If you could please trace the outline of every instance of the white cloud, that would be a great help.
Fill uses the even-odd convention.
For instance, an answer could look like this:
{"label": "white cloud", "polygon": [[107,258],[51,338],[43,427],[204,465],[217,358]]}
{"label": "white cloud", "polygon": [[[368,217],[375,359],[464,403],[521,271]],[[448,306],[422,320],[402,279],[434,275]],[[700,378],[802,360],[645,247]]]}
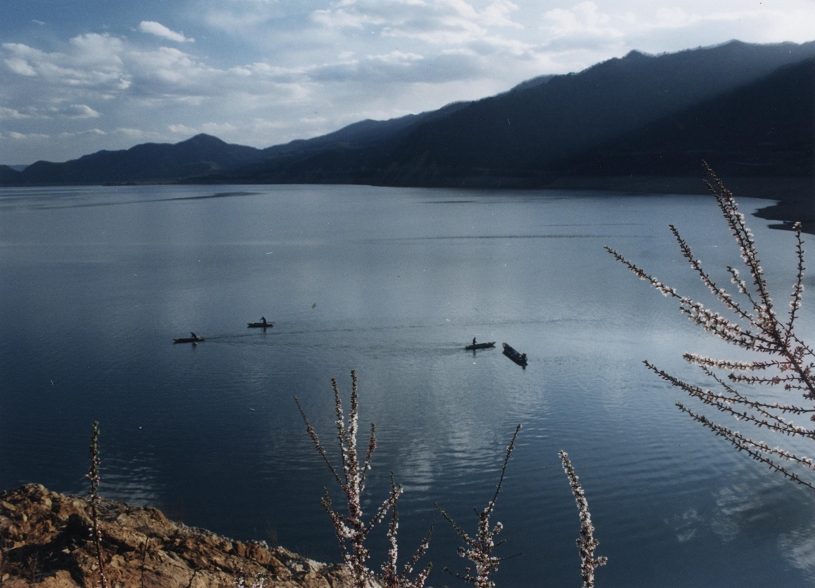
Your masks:
{"label": "white cloud", "polygon": [[194,42],[195,38],[188,38],[182,33],[174,31],[159,23],[154,21],[142,21],[139,26],[139,31],[150,34],[176,42]]}
{"label": "white cloud", "polygon": [[612,18],[609,14],[600,12],[596,2],[587,1],[577,4],[569,9],[556,8],[545,13],[544,18],[549,22],[548,31],[556,37],[579,36],[589,36],[607,38],[619,38],[623,36],[623,31],[611,25]]}
{"label": "white cloud", "polygon": [[[701,0],[617,2],[613,0],[308,0],[302,3],[273,0],[190,0],[175,11],[187,33],[175,31],[156,21],[141,21],[136,31],[160,37],[160,41],[145,44],[145,38],[93,32],[61,40],[19,36],[0,46],[0,112],[7,151],[0,144],[0,162],[40,159],[45,148],[53,160],[65,159],[102,148],[123,148],[142,141],[173,141],[200,132],[212,132],[231,142],[262,146],[318,135],[365,118],[382,119],[434,109],[452,101],[476,99],[503,91],[524,80],[538,75],[576,71],[635,49],[657,53],[720,43],[736,37],[749,42],[806,41],[814,37],[810,23],[815,21],[815,4],[810,0],[775,0],[770,9],[745,5],[742,0],[721,0],[714,4]],[[26,150],[21,139],[12,142],[10,131],[21,137],[53,135],[52,142]],[[110,30],[122,30],[126,25],[113,22]]]}
{"label": "white cloud", "polygon": [[199,132],[195,129],[182,124],[172,124],[167,126],[171,133],[183,135],[193,135]]}
{"label": "white cloud", "polygon": [[70,45],[73,50],[70,56],[72,64],[108,70],[114,69],[118,70],[122,64],[122,54],[125,48],[124,42],[121,38],[107,34],[100,34],[90,33],[70,38]]}
{"label": "white cloud", "polygon": [[791,10],[771,9],[763,6],[751,7],[739,2],[720,2],[708,5],[702,2],[673,3],[661,6],[655,2],[647,9],[633,13],[629,5],[589,0],[544,11],[542,28],[550,38],[547,45],[576,47],[582,44],[586,48],[615,45],[622,41],[627,48],[649,50],[657,53],[719,43],[736,38],[747,42],[768,43],[785,41],[804,42],[815,38],[810,24],[815,18],[815,3],[790,0],[784,3],[797,8]]}
{"label": "white cloud", "polygon": [[70,138],[86,136],[103,136],[107,135],[107,133],[97,128],[90,129],[76,132],[64,132],[60,133],[59,137],[64,138]]}
{"label": "white cloud", "polygon": [[124,51],[123,40],[108,35],[86,34],[71,39],[66,52],[57,52],[47,53],[23,44],[15,43],[8,43],[1,45],[5,56],[4,62],[12,73],[29,78],[36,78],[40,91],[44,90],[43,84],[53,84],[74,90],[82,88],[92,88],[96,91],[113,92],[124,90],[131,84],[123,68],[121,56]]}
{"label": "white cloud", "polygon": [[329,122],[325,117],[303,117],[299,119],[299,123],[300,122],[307,125],[323,125]]}
{"label": "white cloud", "polygon": [[6,133],[6,136],[12,139],[22,141],[33,140],[37,141],[51,138],[50,136],[45,134],[39,133],[21,133],[13,131]]}
{"label": "white cloud", "polygon": [[387,54],[367,56],[367,59],[379,61],[386,63],[400,63],[404,64],[424,59],[422,55],[415,53],[408,53],[396,50]]}
{"label": "white cloud", "polygon": [[100,116],[99,112],[98,112],[84,104],[73,104],[60,107],[52,107],[51,112],[56,115],[75,119],[96,118]]}
{"label": "white cloud", "polygon": [[3,60],[12,72],[20,75],[33,77],[37,75],[37,73],[33,67],[25,60],[20,58],[11,58]]}
{"label": "white cloud", "polygon": [[352,2],[341,1],[333,3],[332,8],[315,10],[312,14],[312,19],[321,25],[338,28],[362,28],[367,26],[382,27],[398,27],[418,28],[426,31],[435,28],[459,28],[474,29],[479,26],[492,27],[507,27],[521,29],[522,25],[509,18],[509,14],[518,10],[518,6],[508,0],[494,0],[481,10],[463,0],[437,0],[433,1],[411,0],[356,0]]}
{"label": "white cloud", "polygon": [[221,136],[233,136],[239,127],[235,124],[227,122],[208,122],[201,125],[202,132],[212,135]]}
{"label": "white cloud", "polygon": [[229,0],[218,2],[214,2],[210,0],[199,0],[194,5],[197,12],[203,15],[203,21],[211,28],[232,34],[245,35],[254,29],[258,33],[262,35],[261,31],[269,32],[269,25],[276,21],[281,22],[292,18],[296,19],[296,15],[309,12],[307,6],[310,2],[290,2],[282,3],[275,0]]}
{"label": "white cloud", "polygon": [[26,114],[19,111],[20,110],[4,107],[0,107],[0,120],[5,119],[25,119],[33,117],[29,114]]}
{"label": "white cloud", "polygon": [[[495,0],[480,10],[464,0],[436,0],[432,2],[417,0],[356,0],[352,2],[338,1],[331,8],[316,10],[311,15],[313,21],[321,26],[337,29],[349,28],[356,29],[373,29],[378,34],[420,39],[426,42],[435,37],[434,44],[467,42],[473,39],[487,35],[487,31],[492,28],[524,29],[523,25],[510,19],[510,14],[518,10],[518,6],[507,0]],[[439,35],[446,40],[440,42]]]}
{"label": "white cloud", "polygon": [[162,135],[158,133],[151,133],[141,129],[122,127],[120,127],[113,130],[111,133],[121,135],[133,140],[141,140],[158,139],[162,138]]}

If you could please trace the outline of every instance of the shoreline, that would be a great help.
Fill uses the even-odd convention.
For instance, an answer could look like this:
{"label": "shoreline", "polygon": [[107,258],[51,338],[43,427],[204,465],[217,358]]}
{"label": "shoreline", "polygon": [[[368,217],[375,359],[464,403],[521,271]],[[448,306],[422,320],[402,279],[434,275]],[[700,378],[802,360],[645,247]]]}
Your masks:
{"label": "shoreline", "polygon": [[[709,193],[704,183],[706,177],[702,172],[693,176],[586,176],[538,177],[492,176],[488,175],[450,178],[438,185],[391,184],[340,182],[317,182],[313,185],[352,185],[400,188],[425,188],[491,190],[499,189],[508,190],[558,189],[567,190],[602,190],[643,194],[705,195]],[[802,222],[804,232],[815,234],[815,176],[734,176],[721,178],[725,187],[733,193],[737,200],[741,197],[746,197],[776,201],[759,209],[754,215],[760,218],[780,222],[770,226],[777,229],[790,230],[794,222]],[[309,183],[260,183],[238,182],[228,183],[186,182],[182,180],[162,181],[133,181],[81,185],[114,187],[121,186],[191,185],[207,186],[240,185],[276,186],[285,185],[309,185]],[[0,186],[0,188],[52,187],[65,186],[60,185]]]}
{"label": "shoreline", "polygon": [[[721,178],[725,187],[733,193],[737,201],[745,197],[776,201],[760,208],[754,214],[757,218],[780,222],[769,226],[774,229],[791,230],[794,222],[801,222],[805,233],[815,234],[815,177],[751,177],[729,177]],[[705,177],[701,174],[697,177],[624,176],[560,178],[546,187],[566,189],[601,189],[639,193],[705,195],[709,193],[704,183]]]}
{"label": "shoreline", "polygon": [[[281,547],[270,547],[264,542],[236,541],[208,531],[173,522],[155,508],[131,506],[102,498],[98,516],[105,573],[109,587],[139,586],[143,588],[216,588],[251,585],[261,574],[269,588],[351,588],[350,574],[339,564],[327,565],[298,555]],[[0,584],[5,588],[80,588],[97,585],[99,578],[95,544],[90,538],[89,529],[91,522],[90,506],[86,500],[50,491],[38,484],[28,484],[16,489],[0,492]]]}

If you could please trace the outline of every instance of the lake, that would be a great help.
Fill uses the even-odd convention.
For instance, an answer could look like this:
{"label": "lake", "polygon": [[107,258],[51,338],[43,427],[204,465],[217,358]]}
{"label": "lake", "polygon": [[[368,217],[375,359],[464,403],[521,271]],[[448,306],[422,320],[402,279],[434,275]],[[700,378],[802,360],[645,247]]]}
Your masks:
{"label": "lake", "polygon": [[[644,196],[586,191],[497,191],[398,189],[349,186],[135,186],[0,189],[0,489],[37,481],[56,491],[84,494],[91,422],[101,421],[102,496],[160,508],[173,519],[241,540],[266,540],[322,561],[339,561],[332,524],[319,503],[325,486],[338,498],[332,476],[310,442],[293,398],[297,396],[329,451],[335,448],[331,378],[336,376],[347,399],[352,368],[359,373],[362,423],[377,423],[378,443],[365,504],[369,514],[387,494],[390,470],[406,490],[400,502],[400,549],[408,555],[436,518],[428,560],[435,564],[429,585],[464,585],[441,570],[445,566],[463,572],[456,535],[434,507],[437,502],[467,531],[476,531],[474,508],[483,509],[492,496],[515,424],[523,424],[493,519],[505,525],[497,555],[510,556],[495,577],[499,587],[579,586],[578,514],[557,452],[567,450],[584,487],[607,565],[596,572],[599,587],[815,585],[815,506],[811,493],[774,475],[680,413],[675,402],[694,403],[644,369],[643,358],[693,379],[680,356],[685,350],[726,357],[736,355],[680,315],[676,305],[637,279],[602,249],[609,244],[680,290],[705,296],[666,227],[675,223],[711,271],[739,258],[712,197]],[[793,234],[769,229],[766,221],[749,217],[780,308],[794,277]],[[800,333],[815,339],[814,301],[806,297]],[[522,369],[500,353],[503,341],[528,355],[528,368]],[[475,337],[498,347],[474,353],[462,349]],[[172,344],[192,331],[207,340],[197,346]],[[386,546],[383,534],[374,537],[374,563],[382,561]],[[264,332],[246,327],[263,316],[275,324]],[[768,202],[744,199],[741,208],[747,213]]]}

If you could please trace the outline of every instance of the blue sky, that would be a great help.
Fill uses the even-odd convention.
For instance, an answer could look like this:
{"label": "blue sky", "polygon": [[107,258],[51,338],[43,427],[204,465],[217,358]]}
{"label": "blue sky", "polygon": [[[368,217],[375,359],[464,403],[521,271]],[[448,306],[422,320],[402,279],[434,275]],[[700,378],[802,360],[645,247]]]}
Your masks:
{"label": "blue sky", "polygon": [[815,0],[587,0],[138,0],[0,0],[0,164],[27,164],[40,159],[62,161],[102,149],[123,149],[142,142],[177,142],[203,131],[231,142],[261,147],[320,135],[364,118],[384,119],[438,108],[453,101],[475,99],[501,92],[526,79],[545,74],[569,73],[635,49],[651,53],[670,52],[737,39],[754,43],[803,42],[815,39]]}

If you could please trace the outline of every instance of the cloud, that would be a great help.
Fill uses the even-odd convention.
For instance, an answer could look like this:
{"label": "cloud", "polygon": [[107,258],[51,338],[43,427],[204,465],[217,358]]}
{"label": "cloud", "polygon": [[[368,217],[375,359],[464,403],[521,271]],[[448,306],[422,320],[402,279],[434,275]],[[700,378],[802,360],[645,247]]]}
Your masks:
{"label": "cloud", "polygon": [[263,146],[319,135],[365,118],[384,119],[438,108],[449,102],[476,99],[498,93],[534,76],[576,71],[635,49],[655,53],[720,43],[736,37],[749,42],[805,41],[814,37],[808,24],[815,19],[815,4],[807,0],[780,0],[769,9],[748,7],[740,0],[723,0],[710,7],[701,2],[642,1],[639,8],[609,0],[315,0],[300,3],[271,0],[191,0],[178,9],[189,35],[152,20],[143,20],[135,30],[160,38],[154,41],[102,32],[40,41],[20,35],[0,46],[0,114],[5,138],[50,134],[53,142],[26,149],[23,140],[0,144],[0,160],[24,161],[39,158],[66,159],[99,149],[119,149],[144,141],[171,141],[200,132],[212,132],[231,142]]}
{"label": "cloud", "polygon": [[434,44],[458,44],[489,36],[489,29],[524,29],[523,25],[512,20],[510,15],[518,9],[517,5],[507,0],[494,0],[480,10],[464,0],[438,0],[431,2],[420,0],[355,0],[351,2],[345,0],[334,3],[330,9],[315,10],[310,17],[319,25],[334,29],[370,29],[383,36],[395,36],[415,39]]}
{"label": "cloud", "polygon": [[21,112],[19,110],[0,106],[0,120],[5,119],[18,119],[16,120],[32,118],[32,115]]}
{"label": "cloud", "polygon": [[103,136],[107,135],[107,133],[97,128],[94,128],[76,132],[64,132],[60,133],[59,137],[64,138],[70,138],[86,136]]}
{"label": "cloud", "polygon": [[33,67],[24,59],[12,57],[4,60],[5,63],[10,70],[15,73],[20,75],[33,77],[37,75],[37,73]]}
{"label": "cloud", "polygon": [[21,133],[13,131],[5,134],[6,137],[16,140],[21,141],[25,141],[32,140],[36,141],[48,139],[51,137],[47,134],[37,133]]}
{"label": "cloud", "polygon": [[624,3],[610,8],[611,4],[603,3],[604,9],[596,2],[588,0],[565,7],[554,8],[544,12],[541,28],[546,34],[545,47],[557,49],[582,47],[589,50],[610,47],[645,50],[659,53],[684,49],[690,47],[716,44],[735,38],[748,42],[767,43],[787,41],[804,42],[813,39],[812,29],[803,24],[815,19],[815,4],[788,2],[790,10],[749,7],[739,2],[720,2],[707,8],[701,3],[685,3],[683,7],[673,4],[660,6],[656,1],[649,9],[634,12]]}
{"label": "cloud", "polygon": [[544,19],[549,22],[547,28],[549,33],[557,37],[596,37],[608,39],[613,38],[619,38],[624,35],[623,31],[612,25],[612,18],[609,14],[601,12],[595,2],[587,1],[575,5],[569,9],[556,8],[548,11],[544,14]]}
{"label": "cloud", "polygon": [[181,124],[172,124],[167,126],[171,132],[175,134],[186,135],[193,135],[198,133],[197,129]]}
{"label": "cloud", "polygon": [[475,30],[479,27],[506,27],[522,29],[522,25],[509,18],[510,14],[518,9],[517,5],[507,0],[493,0],[483,10],[479,10],[464,0],[436,0],[432,2],[421,0],[360,0],[348,1],[334,2],[331,8],[315,10],[312,14],[312,19],[321,25],[337,28],[385,27],[415,29],[426,31],[437,29],[457,28],[471,30]]}
{"label": "cloud", "polygon": [[[129,86],[130,82],[124,70],[121,57],[124,51],[123,41],[110,35],[86,34],[71,39],[65,52],[57,52],[47,53],[23,44],[15,43],[3,43],[4,62],[9,70],[15,74],[28,78],[42,90],[44,84],[56,84],[72,92],[84,88],[92,88],[96,91],[113,92],[124,90]],[[19,87],[26,87],[19,78],[16,82]]]}
{"label": "cloud", "polygon": [[368,55],[363,58],[340,61],[302,70],[300,74],[310,82],[332,82],[344,84],[353,82],[362,83],[367,82],[400,84],[411,83],[443,83],[481,75],[484,65],[475,52],[457,51],[443,52],[430,57],[425,57],[417,53],[396,50],[383,54]]}
{"label": "cloud", "polygon": [[187,37],[182,33],[173,31],[160,23],[153,21],[142,21],[139,26],[139,31],[150,34],[176,42],[194,42],[196,39]]}
{"label": "cloud", "polygon": [[71,104],[37,108],[39,107],[30,106],[26,108],[20,109],[4,107],[0,107],[0,119],[15,120],[43,120],[52,119],[56,117],[71,119],[81,119],[98,118],[100,113],[84,104]]}
{"label": "cloud", "polygon": [[135,140],[161,139],[164,136],[159,133],[152,133],[140,129],[124,127],[120,127],[113,130],[111,134],[118,134],[127,137],[128,139]]}
{"label": "cloud", "polygon": [[62,107],[55,107],[51,109],[51,112],[59,116],[63,116],[69,118],[79,119],[96,118],[100,116],[99,112],[98,112],[84,104],[72,104]]}

